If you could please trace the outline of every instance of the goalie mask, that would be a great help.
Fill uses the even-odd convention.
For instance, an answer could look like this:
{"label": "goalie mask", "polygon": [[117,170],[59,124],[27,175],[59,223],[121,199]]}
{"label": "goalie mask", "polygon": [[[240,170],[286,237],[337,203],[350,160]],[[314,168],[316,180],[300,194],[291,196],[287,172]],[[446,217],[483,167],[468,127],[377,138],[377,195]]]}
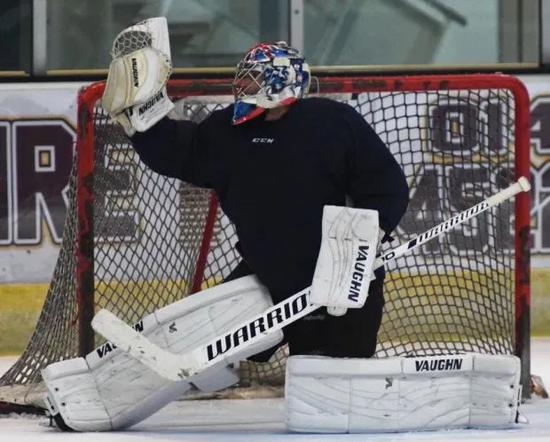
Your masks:
{"label": "goalie mask", "polygon": [[310,82],[310,71],[308,65],[299,51],[289,46],[283,41],[272,44],[261,43],[250,49],[239,63],[233,83],[233,92],[235,98],[233,124],[239,124],[260,115],[266,109],[290,104],[307,94]]}

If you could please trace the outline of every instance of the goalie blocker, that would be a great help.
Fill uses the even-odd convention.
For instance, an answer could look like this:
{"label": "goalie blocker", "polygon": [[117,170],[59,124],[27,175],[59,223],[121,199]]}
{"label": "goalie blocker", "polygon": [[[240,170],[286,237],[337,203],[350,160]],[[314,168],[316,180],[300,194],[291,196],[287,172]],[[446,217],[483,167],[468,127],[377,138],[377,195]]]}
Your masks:
{"label": "goalie blocker", "polygon": [[468,428],[508,428],[516,422],[521,395],[520,378],[520,359],[511,355],[488,355],[469,353],[469,354],[406,358],[366,359],[342,359],[313,356],[293,356],[288,359],[285,389],[287,421],[289,430],[300,432],[327,433],[354,433],[411,431]]}
{"label": "goalie blocker", "polygon": [[327,307],[327,312],[335,316],[340,316],[346,313],[348,308],[357,309],[363,307],[367,298],[370,282],[373,278],[373,266],[379,241],[379,228],[378,211],[366,209],[326,205],[323,211],[321,245],[311,287],[311,303]]}

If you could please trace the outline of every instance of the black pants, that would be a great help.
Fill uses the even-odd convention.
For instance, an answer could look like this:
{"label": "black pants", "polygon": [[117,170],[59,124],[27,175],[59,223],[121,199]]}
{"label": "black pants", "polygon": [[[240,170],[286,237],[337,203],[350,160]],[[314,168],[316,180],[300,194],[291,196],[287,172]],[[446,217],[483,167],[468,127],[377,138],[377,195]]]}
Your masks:
{"label": "black pants", "polygon": [[[371,282],[367,299],[364,306],[360,309],[349,309],[345,315],[339,317],[328,314],[325,308],[321,308],[284,328],[284,339],[279,345],[251,357],[248,359],[258,362],[266,362],[280,345],[288,342],[291,355],[315,354],[336,357],[346,357],[367,358],[374,355],[376,348],[377,335],[380,327],[384,303],[383,292],[383,278],[378,278]],[[227,282],[253,273],[245,263],[241,262],[225,280]],[[280,293],[272,293],[273,302],[278,302],[295,293],[288,293],[284,295]]]}

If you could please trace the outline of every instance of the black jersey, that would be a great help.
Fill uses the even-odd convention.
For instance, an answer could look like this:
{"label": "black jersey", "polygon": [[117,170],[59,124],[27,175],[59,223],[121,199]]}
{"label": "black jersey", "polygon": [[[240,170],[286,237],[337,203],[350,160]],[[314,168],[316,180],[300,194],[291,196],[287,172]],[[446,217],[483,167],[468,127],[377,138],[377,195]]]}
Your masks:
{"label": "black jersey", "polygon": [[323,205],[345,205],[347,195],[355,207],[379,210],[380,226],[388,233],[394,229],[405,211],[408,201],[408,187],[401,169],[387,148],[359,113],[348,105],[323,98],[307,98],[296,101],[279,120],[268,122],[261,116],[236,126],[231,124],[232,106],[213,113],[200,124],[164,118],[145,133],[138,133],[131,139],[142,160],[155,171],[216,191],[222,208],[235,226],[242,256],[248,265],[271,292],[287,296],[311,284],[320,244]]}

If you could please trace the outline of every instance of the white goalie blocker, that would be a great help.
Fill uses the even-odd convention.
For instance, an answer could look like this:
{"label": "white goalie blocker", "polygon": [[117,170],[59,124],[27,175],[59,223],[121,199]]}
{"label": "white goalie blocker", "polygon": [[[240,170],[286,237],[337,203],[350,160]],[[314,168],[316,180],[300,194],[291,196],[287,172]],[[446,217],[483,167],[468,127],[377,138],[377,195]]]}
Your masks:
{"label": "white goalie blocker", "polygon": [[466,428],[509,428],[516,422],[521,395],[520,378],[520,359],[511,355],[468,354],[407,358],[363,359],[347,359],[312,356],[291,356],[287,363],[285,391],[288,430],[299,432],[328,433],[355,433],[411,431]]}
{"label": "white goalie blocker", "polygon": [[116,121],[120,123],[129,136],[133,135],[136,131],[143,132],[155,124],[175,107],[167,95],[166,84],[172,71],[171,54],[166,17],[157,17],[145,20],[120,32],[113,42],[111,53],[113,59],[110,65],[107,81],[101,103],[105,111]]}
{"label": "white goalie blocker", "polygon": [[[194,386],[204,391],[215,391],[234,385],[239,378],[229,364],[276,345],[282,338],[282,332],[265,335],[251,347],[244,349],[230,358],[190,378],[176,382],[167,380],[109,342],[105,343],[83,358],[76,358],[51,364],[42,371],[42,376],[49,392],[45,400],[47,408],[60,427],[66,426],[76,431],[106,431],[126,428],[146,418],[170,402],[180,397]],[[180,354],[205,343],[239,323],[245,318],[255,316],[273,305],[267,291],[253,275],[242,278],[208,289],[158,310],[139,321],[133,327],[161,348]],[[219,353],[228,349],[218,348]]]}
{"label": "white goalie blocker", "polygon": [[344,315],[348,308],[362,308],[366,300],[370,283],[373,278],[373,266],[376,256],[380,232],[378,218],[378,212],[374,210],[337,206],[325,206],[323,211],[322,226],[322,239],[311,288],[311,304],[326,306],[328,313],[337,316]]}

